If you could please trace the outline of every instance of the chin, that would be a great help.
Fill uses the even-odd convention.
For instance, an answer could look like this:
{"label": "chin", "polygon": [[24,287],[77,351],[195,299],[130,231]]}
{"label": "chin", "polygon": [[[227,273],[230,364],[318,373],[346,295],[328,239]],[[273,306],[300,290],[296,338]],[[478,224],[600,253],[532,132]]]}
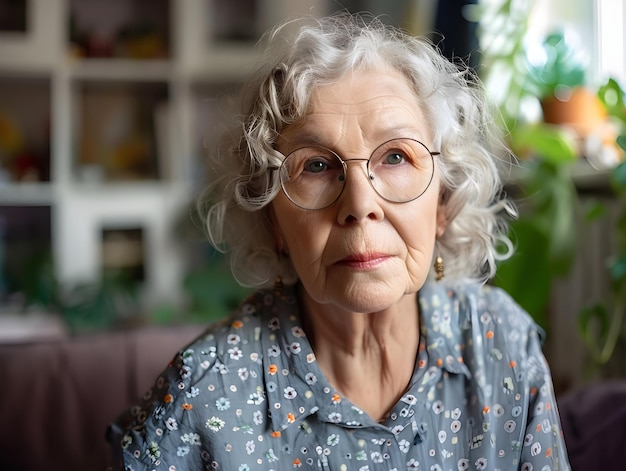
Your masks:
{"label": "chin", "polygon": [[337,294],[335,303],[342,306],[342,308],[348,311],[368,314],[369,313],[380,312],[392,307],[397,303],[401,301],[406,294],[405,290],[396,287],[384,286],[368,286],[363,283],[351,287],[347,287]]}

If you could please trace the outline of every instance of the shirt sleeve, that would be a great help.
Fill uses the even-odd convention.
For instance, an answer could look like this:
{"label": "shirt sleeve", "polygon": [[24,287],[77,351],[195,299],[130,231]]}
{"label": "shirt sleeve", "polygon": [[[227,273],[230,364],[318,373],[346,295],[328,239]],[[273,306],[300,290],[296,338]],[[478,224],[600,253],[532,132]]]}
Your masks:
{"label": "shirt sleeve", "polygon": [[547,469],[555,471],[560,470],[570,470],[569,464],[549,368],[542,351],[542,344],[538,328],[532,326],[527,341],[527,368],[525,373],[528,384],[528,392],[529,396],[527,422],[520,460],[520,470],[538,470]]}
{"label": "shirt sleeve", "polygon": [[113,446],[117,468],[123,471],[216,469],[219,463],[220,469],[234,469],[230,460],[237,458],[245,448],[248,435],[259,435],[267,419],[263,393],[258,391],[263,380],[261,355],[259,348],[259,319],[246,307],[244,315],[228,319],[214,325],[201,336],[177,354],[145,395],[141,404],[132,408],[109,428],[109,440]]}
{"label": "shirt sleeve", "polygon": [[[108,438],[112,446],[116,469],[128,471],[139,471],[151,469],[167,469],[168,465],[176,465],[178,469],[197,469],[188,462],[194,459],[192,454],[194,441],[193,432],[186,430],[187,414],[192,413],[185,399],[185,394],[190,391],[189,377],[191,373],[188,351],[180,351],[156,380],[154,385],[144,396],[140,404],[131,408],[109,427]],[[187,432],[187,447],[183,436]],[[178,441],[180,446],[172,445]]]}

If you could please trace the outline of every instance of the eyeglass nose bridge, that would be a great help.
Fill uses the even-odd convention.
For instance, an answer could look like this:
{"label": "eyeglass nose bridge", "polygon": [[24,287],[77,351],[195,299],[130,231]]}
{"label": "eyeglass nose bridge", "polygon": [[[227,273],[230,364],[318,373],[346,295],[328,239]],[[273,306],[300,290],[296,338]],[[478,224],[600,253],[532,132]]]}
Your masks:
{"label": "eyeglass nose bridge", "polygon": [[[344,173],[338,178],[345,184],[347,172],[347,162],[366,162],[366,168],[368,177],[370,182],[374,180],[374,175],[370,172],[369,165],[371,158],[358,158],[344,159],[335,153],[341,162],[344,169]],[[375,192],[377,190],[374,188]]]}

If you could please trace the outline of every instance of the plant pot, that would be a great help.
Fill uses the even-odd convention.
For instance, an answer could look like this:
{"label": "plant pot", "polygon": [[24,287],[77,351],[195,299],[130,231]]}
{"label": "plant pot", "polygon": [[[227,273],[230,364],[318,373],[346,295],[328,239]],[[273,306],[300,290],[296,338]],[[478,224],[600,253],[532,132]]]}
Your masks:
{"label": "plant pot", "polygon": [[585,138],[606,121],[607,115],[603,106],[596,94],[584,87],[577,87],[572,90],[568,97],[565,98],[554,96],[541,100],[544,122],[552,124],[566,126],[572,128],[581,138]]}

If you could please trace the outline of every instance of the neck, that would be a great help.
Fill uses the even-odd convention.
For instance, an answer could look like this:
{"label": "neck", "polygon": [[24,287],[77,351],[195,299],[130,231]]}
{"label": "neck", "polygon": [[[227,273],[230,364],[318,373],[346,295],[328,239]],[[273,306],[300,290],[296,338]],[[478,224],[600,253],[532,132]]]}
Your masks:
{"label": "neck", "polygon": [[317,303],[303,291],[302,305],[304,328],[315,352],[318,363],[331,384],[345,397],[378,421],[384,418],[406,390],[413,373],[419,344],[419,323],[417,302],[414,294],[406,295],[394,305],[383,311],[365,314],[345,311],[332,305]]}

